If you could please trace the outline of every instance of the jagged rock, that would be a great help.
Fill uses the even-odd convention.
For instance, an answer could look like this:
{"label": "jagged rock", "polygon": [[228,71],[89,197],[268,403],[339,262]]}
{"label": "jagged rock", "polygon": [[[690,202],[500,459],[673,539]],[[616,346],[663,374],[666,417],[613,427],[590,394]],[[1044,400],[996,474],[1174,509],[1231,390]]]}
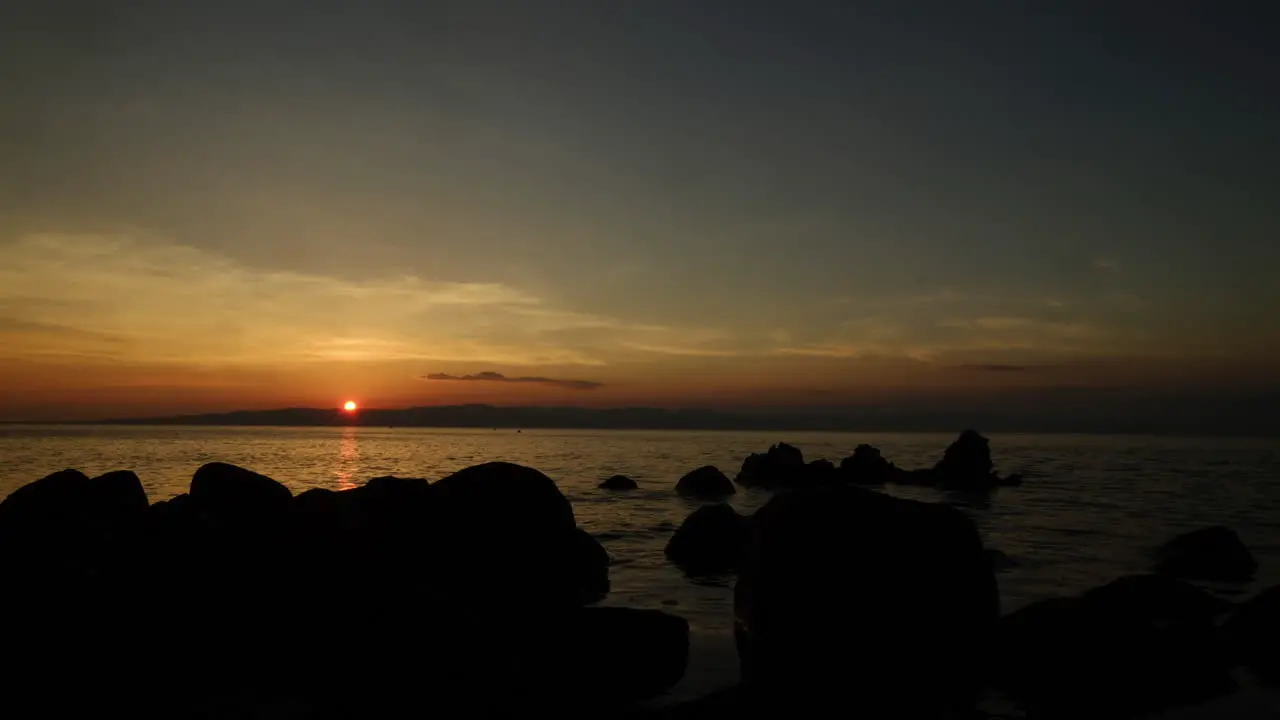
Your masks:
{"label": "jagged rock", "polygon": [[973,430],[966,430],[945,450],[943,458],[933,467],[935,484],[942,489],[966,492],[985,492],[1001,486],[1021,485],[1023,476],[1018,474],[1003,478],[994,472],[988,439]]}
{"label": "jagged rock", "polygon": [[804,487],[821,487],[839,483],[842,479],[836,467],[831,461],[824,459],[817,459],[806,464],[802,482]]}
{"label": "jagged rock", "polygon": [[676,531],[667,544],[664,551],[667,558],[690,574],[711,574],[731,571],[736,569],[745,545],[748,519],[740,515],[729,505],[721,503],[702,506],[689,515]]}
{"label": "jagged rock", "polygon": [[791,487],[804,484],[806,476],[806,467],[802,452],[797,448],[786,443],[779,443],[770,447],[765,454],[754,453],[745,458],[735,481],[745,487],[757,487],[767,489],[783,487]]}
{"label": "jagged rock", "polygon": [[605,480],[598,485],[598,489],[617,490],[631,490],[639,488],[636,481],[629,477],[622,475],[614,475]]}
{"label": "jagged rock", "polygon": [[1280,685],[1280,586],[1275,586],[1264,590],[1238,607],[1223,625],[1223,632],[1234,660],[1248,667],[1259,680],[1269,686]]}
{"label": "jagged rock", "polygon": [[868,444],[859,444],[855,449],[854,453],[841,461],[839,469],[846,481],[857,485],[878,486],[900,479],[896,476],[901,474],[897,467],[883,457],[879,449]]}
{"label": "jagged rock", "polygon": [[715,499],[734,494],[736,490],[732,482],[715,466],[707,465],[698,468],[686,474],[677,482],[676,491],[682,496],[699,499]]}
{"label": "jagged rock", "polygon": [[1002,619],[994,639],[1001,660],[996,683],[1038,717],[1134,717],[1183,703],[1198,702],[1235,689],[1224,650],[1214,627],[1215,620],[1230,608],[1230,604],[1180,580],[1153,575],[1127,576],[1073,598],[1061,598],[1034,603]]}
{"label": "jagged rock", "polygon": [[894,498],[852,486],[792,491],[775,497],[754,516],[735,592],[736,634],[744,681],[758,697],[773,698],[781,708],[790,707],[800,714],[835,704],[851,714],[892,712],[903,716],[945,712],[949,707],[972,705],[986,668],[985,641],[1000,612],[995,580],[974,524],[954,508]]}
{"label": "jagged rock", "polygon": [[1186,579],[1211,580],[1229,582],[1247,582],[1253,578],[1258,566],[1254,556],[1233,530],[1223,526],[1211,526],[1177,536],[1156,550],[1156,563],[1153,569],[1157,573]]}

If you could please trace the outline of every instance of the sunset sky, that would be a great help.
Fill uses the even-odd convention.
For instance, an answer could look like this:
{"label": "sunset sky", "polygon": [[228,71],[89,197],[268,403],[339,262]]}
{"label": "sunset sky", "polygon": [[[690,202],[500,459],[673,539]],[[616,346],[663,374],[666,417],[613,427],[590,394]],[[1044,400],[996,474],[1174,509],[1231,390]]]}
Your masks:
{"label": "sunset sky", "polygon": [[1280,68],[1273,23],[1218,3],[589,1],[575,2],[257,2],[16,0],[0,12],[0,420],[93,418],[294,406],[403,406],[467,402],[777,409],[1006,402],[1033,407],[1044,397],[1101,392],[1109,405],[1257,397],[1280,390]]}

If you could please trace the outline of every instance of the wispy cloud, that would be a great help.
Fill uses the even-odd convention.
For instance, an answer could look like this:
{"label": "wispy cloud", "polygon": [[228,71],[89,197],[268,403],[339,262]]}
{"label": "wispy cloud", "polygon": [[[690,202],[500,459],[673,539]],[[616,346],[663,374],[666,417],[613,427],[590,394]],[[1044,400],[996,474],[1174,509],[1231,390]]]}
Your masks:
{"label": "wispy cloud", "polygon": [[0,328],[0,357],[71,352],[130,362],[170,362],[200,365],[341,361],[440,361],[526,365],[600,365],[630,350],[628,342],[663,347],[700,347],[709,330],[637,322],[563,307],[505,283],[448,281],[401,274],[360,281],[326,275],[252,267],[217,254],[147,236],[44,233],[0,243],[0,314],[8,319]]}
{"label": "wispy cloud", "polygon": [[976,364],[966,364],[957,366],[957,369],[985,372],[1001,373],[1018,372],[1024,372],[1033,370],[1032,366],[1015,364],[983,363]]}
{"label": "wispy cloud", "polygon": [[485,371],[474,374],[462,375],[454,375],[442,373],[433,373],[422,376],[423,380],[440,381],[469,381],[511,383],[526,383],[546,385],[575,390],[594,390],[603,387],[604,383],[588,380],[564,379],[534,376],[510,377],[497,372]]}

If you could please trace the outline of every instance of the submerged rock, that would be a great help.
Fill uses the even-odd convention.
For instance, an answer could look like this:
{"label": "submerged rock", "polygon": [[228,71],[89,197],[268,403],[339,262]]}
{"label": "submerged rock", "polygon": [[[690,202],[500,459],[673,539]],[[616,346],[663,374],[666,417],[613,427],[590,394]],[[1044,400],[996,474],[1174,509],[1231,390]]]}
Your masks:
{"label": "submerged rock", "polygon": [[1037,717],[1134,717],[1184,703],[1199,702],[1235,689],[1225,651],[1215,628],[1215,621],[1230,608],[1230,604],[1180,580],[1154,575],[1128,576],[1075,597],[1040,601],[1002,618],[995,639],[1000,664],[996,682]]}
{"label": "submerged rock", "polygon": [[689,472],[677,482],[676,490],[681,496],[699,499],[716,499],[734,494],[736,490],[732,482],[715,466],[706,465]]}
{"label": "submerged rock", "polygon": [[740,515],[729,505],[720,503],[702,506],[689,515],[679,527],[666,545],[664,552],[667,558],[690,574],[712,574],[732,571],[736,568],[742,556],[747,534],[748,519]]}
{"label": "submerged rock", "polygon": [[754,516],[735,592],[736,634],[744,684],[758,702],[799,713],[833,707],[850,714],[861,712],[916,716],[972,705],[987,666],[986,640],[1000,612],[996,582],[974,524],[954,508],[894,498],[851,486],[837,487],[796,491],[776,496]]}
{"label": "submerged rock", "polygon": [[1223,526],[1211,526],[1177,536],[1157,549],[1154,572],[1179,578],[1229,582],[1247,582],[1253,578],[1258,566],[1254,556],[1233,530]]}
{"label": "submerged rock", "polygon": [[637,489],[638,485],[634,479],[623,475],[613,475],[598,485],[598,489],[617,490],[630,490]]}

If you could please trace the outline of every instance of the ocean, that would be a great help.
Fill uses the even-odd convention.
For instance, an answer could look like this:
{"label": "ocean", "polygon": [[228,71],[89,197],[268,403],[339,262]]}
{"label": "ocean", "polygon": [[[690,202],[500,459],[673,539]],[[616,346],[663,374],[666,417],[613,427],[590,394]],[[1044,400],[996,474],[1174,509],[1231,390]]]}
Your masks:
{"label": "ocean", "polygon": [[[825,458],[838,462],[860,443],[874,444],[890,460],[907,469],[933,465],[955,435],[913,434],[457,429],[343,427],[339,428],[0,425],[0,496],[56,470],[73,467],[91,475],[117,469],[135,470],[153,502],[185,492],[194,469],[211,460],[230,462],[272,476],[297,493],[313,487],[344,489],[384,474],[435,479],[467,466],[501,459],[537,468],[553,478],[572,503],[579,523],[600,540],[612,556],[612,591],[603,604],[659,609],[686,617],[692,629],[689,672],[666,700],[690,698],[735,682],[738,671],[731,633],[732,577],[689,579],[667,561],[662,550],[677,525],[700,504],[677,496],[673,486],[684,472],[711,463],[733,478],[745,456],[783,440],[801,448],[807,460]],[[1023,486],[1001,489],[985,499],[961,498],[928,488],[888,487],[886,493],[958,505],[977,522],[987,546],[1007,553],[1014,565],[998,574],[1005,612],[1036,600],[1075,593],[1150,566],[1149,550],[1178,533],[1213,523],[1234,528],[1258,557],[1262,569],[1252,585],[1215,588],[1237,597],[1280,582],[1280,439],[990,434],[993,458],[1000,473],[1025,473]],[[639,490],[620,493],[596,489],[598,482],[615,473],[636,478]],[[749,514],[769,499],[768,492],[740,490],[730,503]]]}

